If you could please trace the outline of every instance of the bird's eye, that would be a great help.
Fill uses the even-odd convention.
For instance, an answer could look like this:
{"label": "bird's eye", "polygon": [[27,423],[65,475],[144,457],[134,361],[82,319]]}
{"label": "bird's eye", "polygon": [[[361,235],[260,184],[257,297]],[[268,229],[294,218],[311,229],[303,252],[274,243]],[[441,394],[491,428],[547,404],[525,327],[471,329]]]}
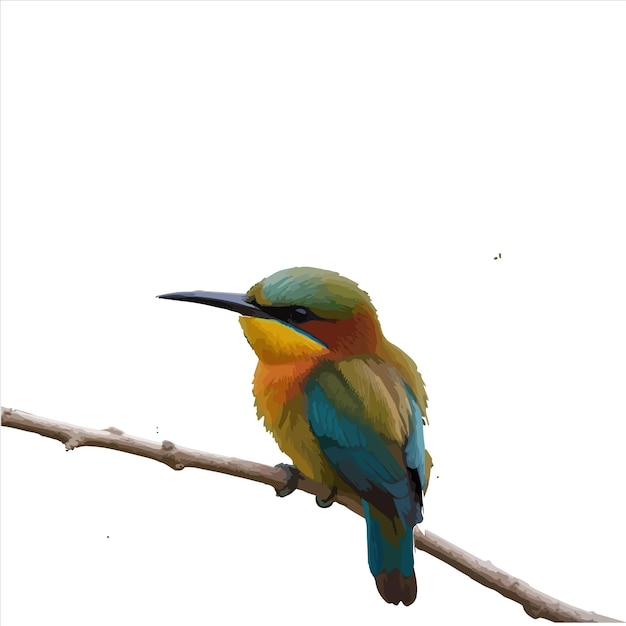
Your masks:
{"label": "bird's eye", "polygon": [[308,309],[304,307],[290,307],[288,322],[299,324],[309,320],[313,318],[312,312]]}

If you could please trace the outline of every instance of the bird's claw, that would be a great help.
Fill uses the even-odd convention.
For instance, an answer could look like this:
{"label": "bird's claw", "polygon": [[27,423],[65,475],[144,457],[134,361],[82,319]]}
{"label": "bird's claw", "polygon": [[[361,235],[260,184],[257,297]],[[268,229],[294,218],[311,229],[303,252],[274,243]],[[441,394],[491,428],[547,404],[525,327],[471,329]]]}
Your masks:
{"label": "bird's claw", "polygon": [[293,465],[282,463],[280,463],[274,466],[283,470],[287,475],[286,485],[281,489],[276,489],[276,495],[279,497],[285,497],[297,490],[298,485],[301,475],[299,471],[295,465]]}
{"label": "bird's claw", "polygon": [[337,493],[337,487],[333,486],[328,497],[324,499],[318,496],[315,497],[316,504],[322,508],[327,508],[331,506]]}

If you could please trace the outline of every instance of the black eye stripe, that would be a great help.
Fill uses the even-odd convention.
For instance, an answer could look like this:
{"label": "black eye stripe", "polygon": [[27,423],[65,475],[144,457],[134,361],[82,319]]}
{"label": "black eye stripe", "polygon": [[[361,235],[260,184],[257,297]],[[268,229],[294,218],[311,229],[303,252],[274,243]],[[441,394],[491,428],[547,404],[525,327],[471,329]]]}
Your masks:
{"label": "black eye stripe", "polygon": [[260,305],[253,300],[250,302],[266,313],[277,319],[287,323],[297,325],[309,321],[323,319],[306,307],[297,305],[289,306],[272,306]]}

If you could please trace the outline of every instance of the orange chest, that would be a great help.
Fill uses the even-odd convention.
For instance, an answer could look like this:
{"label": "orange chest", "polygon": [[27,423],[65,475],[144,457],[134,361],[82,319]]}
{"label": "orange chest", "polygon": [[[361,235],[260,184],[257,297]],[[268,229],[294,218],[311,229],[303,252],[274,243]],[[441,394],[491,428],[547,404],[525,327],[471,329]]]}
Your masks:
{"label": "orange chest", "polygon": [[254,376],[253,389],[259,415],[264,417],[266,427],[270,430],[274,430],[286,409],[296,410],[301,407],[301,401],[307,378],[315,364],[311,361],[269,365],[259,362]]}
{"label": "orange chest", "polygon": [[264,420],[264,425],[271,433],[280,448],[305,475],[325,484],[334,485],[340,480],[321,452],[318,441],[310,429],[305,415],[304,388],[309,375],[314,364],[265,365],[260,363],[255,373],[254,386],[258,416]]}

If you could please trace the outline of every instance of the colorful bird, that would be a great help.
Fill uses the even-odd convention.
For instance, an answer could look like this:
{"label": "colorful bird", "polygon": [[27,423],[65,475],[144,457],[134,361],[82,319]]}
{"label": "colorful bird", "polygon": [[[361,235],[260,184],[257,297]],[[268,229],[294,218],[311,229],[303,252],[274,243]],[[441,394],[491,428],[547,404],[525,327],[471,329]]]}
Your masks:
{"label": "colorful bird", "polygon": [[367,293],[354,282],[332,271],[303,267],[281,270],[253,286],[246,294],[219,293],[200,291],[165,294],[159,298],[197,302],[238,312],[244,333],[259,360],[252,385],[258,414],[281,448],[295,463],[288,486],[277,495],[289,495],[297,482],[297,471],[329,487],[331,498],[317,501],[320,506],[329,506],[337,490],[357,495],[362,501],[367,528],[368,562],[381,596],[389,603],[410,605],[417,594],[413,555],[413,527],[422,520],[423,494],[427,488],[432,461],[424,443],[427,397],[421,375],[412,359],[383,336],[375,309]]}

